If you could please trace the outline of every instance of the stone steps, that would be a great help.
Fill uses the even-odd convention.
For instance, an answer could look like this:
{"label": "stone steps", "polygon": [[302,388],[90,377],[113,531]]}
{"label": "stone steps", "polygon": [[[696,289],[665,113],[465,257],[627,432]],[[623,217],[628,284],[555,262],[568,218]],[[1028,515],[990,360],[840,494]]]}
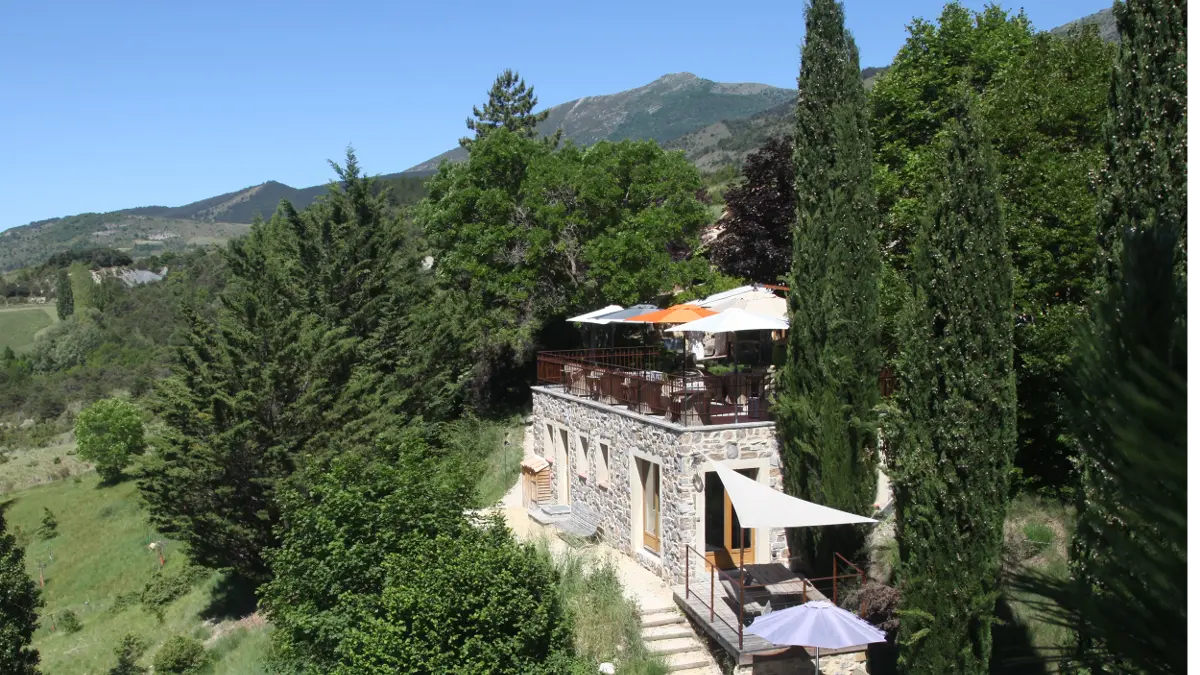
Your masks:
{"label": "stone steps", "polygon": [[668,672],[684,675],[712,675],[718,672],[715,664],[703,644],[699,641],[685,618],[673,606],[645,610],[641,617],[642,636],[648,650],[661,657],[667,666]]}
{"label": "stone steps", "polygon": [[669,655],[665,660],[668,672],[677,673],[683,671],[705,669],[711,667],[711,659],[707,652],[698,647],[696,650],[688,652]]}
{"label": "stone steps", "polygon": [[685,637],[693,637],[693,633],[688,627],[681,627],[676,624],[662,625],[664,626],[652,627],[643,629],[642,634],[643,639],[646,643],[662,640],[667,640]]}

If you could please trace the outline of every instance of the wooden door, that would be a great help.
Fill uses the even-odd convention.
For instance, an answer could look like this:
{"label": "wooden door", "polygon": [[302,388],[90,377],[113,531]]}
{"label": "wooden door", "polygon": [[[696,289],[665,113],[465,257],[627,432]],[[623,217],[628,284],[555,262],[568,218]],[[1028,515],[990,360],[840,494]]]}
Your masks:
{"label": "wooden door", "polygon": [[569,435],[568,429],[559,429],[559,439],[558,446],[560,450],[560,454],[561,464],[555,469],[559,476],[560,504],[569,506],[572,502],[570,493],[571,485],[571,473]]}
{"label": "wooden door", "polygon": [[[733,506],[727,492],[724,499],[725,517],[725,550],[733,566],[740,566],[743,562],[754,563],[754,544],[755,538],[753,529],[747,528],[742,528],[736,511]],[[744,470],[739,472],[744,474],[748,472]]]}
{"label": "wooden door", "polygon": [[661,551],[661,515],[660,492],[660,469],[658,464],[639,459],[642,488],[643,520],[643,543],[645,547],[657,553]]}
{"label": "wooden door", "polygon": [[[755,535],[752,529],[742,528],[735,509],[717,473],[709,472],[706,476],[705,556],[708,563],[720,569],[728,569],[738,567],[743,560],[747,563],[755,563]],[[756,478],[757,469],[742,469],[737,471],[751,478]]]}

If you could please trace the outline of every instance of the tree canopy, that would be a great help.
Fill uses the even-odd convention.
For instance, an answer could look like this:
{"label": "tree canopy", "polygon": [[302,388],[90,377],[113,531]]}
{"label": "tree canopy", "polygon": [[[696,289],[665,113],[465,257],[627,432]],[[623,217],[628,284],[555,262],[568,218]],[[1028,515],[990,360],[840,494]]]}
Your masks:
{"label": "tree canopy", "polygon": [[[698,172],[681,154],[665,152],[652,142],[602,142],[585,149],[569,144],[558,150],[506,130],[496,130],[473,146],[469,162],[445,166],[428,182],[429,196],[415,215],[427,239],[438,286],[458,300],[472,325],[461,333],[476,389],[482,392],[485,382],[526,384],[525,371],[548,324],[582,308],[611,303],[629,304],[655,298],[677,286],[687,286],[710,275],[706,260],[688,257],[698,246],[698,231],[708,221],[707,209],[698,197],[702,187]],[[524,395],[505,389],[496,398]]]}
{"label": "tree canopy", "polygon": [[[1083,304],[1092,286],[1091,261],[1095,254],[1096,217],[1092,182],[1099,169],[1102,155],[1101,130],[1112,50],[1091,28],[1069,37],[1036,32],[1023,14],[1011,15],[994,5],[977,12],[949,3],[935,23],[918,18],[910,27],[910,35],[892,65],[871,90],[877,183],[883,215],[888,276],[908,277],[907,257],[925,193],[937,179],[940,159],[932,139],[954,119],[954,108],[964,89],[979,96],[978,110],[994,149],[1013,265],[1019,444],[1017,466],[1032,487],[1059,489],[1069,486],[1073,450],[1065,410],[1065,370],[1075,341],[1071,323],[1083,314]],[[885,343],[895,353],[897,326],[885,323]]]}
{"label": "tree canopy", "polygon": [[280,495],[288,528],[271,560],[275,579],[262,588],[264,603],[274,626],[274,642],[283,661],[303,673],[553,673],[569,649],[570,624],[557,594],[553,569],[528,544],[517,544],[499,521],[478,523],[463,514],[463,504],[472,503],[470,480],[444,453],[429,445],[411,428],[395,444],[342,452],[308,468],[303,477],[304,490],[288,489]]}
{"label": "tree canopy", "polygon": [[246,238],[230,242],[226,256],[230,274],[216,326],[192,309],[184,309],[188,328],[179,352],[178,373],[160,383],[153,407],[167,427],[159,450],[147,464],[140,486],[159,530],[181,537],[198,564],[232,571],[259,583],[270,576],[262,552],[277,542],[278,506],[273,495],[280,482],[292,474],[302,454],[321,454],[331,438],[354,431],[366,417],[362,408],[379,400],[357,395],[357,383],[372,380],[361,370],[371,364],[365,345],[370,345],[391,305],[411,299],[404,285],[420,264],[406,255],[404,220],[361,171],[351,151],[344,167],[334,165],[339,180],[314,204],[300,213],[285,202],[269,221],[257,223]]}
{"label": "tree canopy", "polygon": [[95,464],[97,471],[105,481],[112,483],[120,480],[123,470],[132,456],[141,454],[145,447],[144,426],[139,408],[127,400],[116,398],[109,398],[94,403],[81,411],[76,421],[75,430],[79,457]]}
{"label": "tree canopy", "polygon": [[1186,130],[1186,7],[1170,0],[1130,0],[1113,8],[1122,42],[1109,89],[1109,111],[1104,130],[1106,160],[1101,182],[1098,271],[1100,291],[1091,302],[1091,320],[1079,329],[1078,349],[1070,371],[1074,383],[1071,419],[1080,450],[1078,520],[1073,543],[1073,581],[1028,576],[1021,585],[1049,599],[1043,610],[1051,620],[1075,630],[1080,641],[1073,660],[1097,673],[1107,668],[1139,673],[1173,673],[1187,670],[1187,654],[1173,646],[1187,643],[1187,449]]}

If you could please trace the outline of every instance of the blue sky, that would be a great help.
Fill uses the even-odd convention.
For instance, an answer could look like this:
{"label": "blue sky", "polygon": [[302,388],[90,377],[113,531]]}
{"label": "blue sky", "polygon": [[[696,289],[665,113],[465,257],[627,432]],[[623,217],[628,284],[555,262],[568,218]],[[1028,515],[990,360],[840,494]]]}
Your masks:
{"label": "blue sky", "polygon": [[[497,71],[513,66],[535,87],[542,106],[641,86],[668,72],[688,71],[712,80],[794,87],[803,35],[802,1],[723,2],[659,0],[591,2],[352,2],[143,2],[46,1],[5,3],[0,19],[0,229],[50,217],[155,204],[175,206],[274,179],[299,188],[324,182],[332,175],[324,160],[338,157],[353,143],[365,168],[374,174],[400,171],[454,146],[472,106],[481,102]],[[904,41],[906,24],[915,16],[936,18],[943,2],[846,0],[848,24],[859,45],[863,66],[887,64]],[[1025,11],[1037,28],[1046,29],[1104,8],[1107,0],[1034,1]],[[1021,3],[1001,2],[1007,10],[1020,10]],[[963,3],[978,10],[983,2]]]}

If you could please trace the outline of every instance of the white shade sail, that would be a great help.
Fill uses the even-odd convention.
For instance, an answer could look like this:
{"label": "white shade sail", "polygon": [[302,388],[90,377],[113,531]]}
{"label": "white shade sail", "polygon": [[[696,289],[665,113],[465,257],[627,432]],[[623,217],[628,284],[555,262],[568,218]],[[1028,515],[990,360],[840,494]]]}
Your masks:
{"label": "white shade sail", "polygon": [[567,319],[569,322],[588,323],[600,323],[595,320],[606,315],[615,313],[624,309],[621,305],[612,305]]}
{"label": "white shade sail", "polygon": [[789,327],[787,320],[752,313],[738,308],[726,310],[712,316],[706,317],[668,329],[668,332],[677,332],[722,333],[758,330],[785,330]]}
{"label": "white shade sail", "polygon": [[751,528],[787,528],[869,523],[878,522],[873,519],[819,505],[787,495],[737,472],[718,462],[714,462],[716,470],[732,503],[742,527]]}

